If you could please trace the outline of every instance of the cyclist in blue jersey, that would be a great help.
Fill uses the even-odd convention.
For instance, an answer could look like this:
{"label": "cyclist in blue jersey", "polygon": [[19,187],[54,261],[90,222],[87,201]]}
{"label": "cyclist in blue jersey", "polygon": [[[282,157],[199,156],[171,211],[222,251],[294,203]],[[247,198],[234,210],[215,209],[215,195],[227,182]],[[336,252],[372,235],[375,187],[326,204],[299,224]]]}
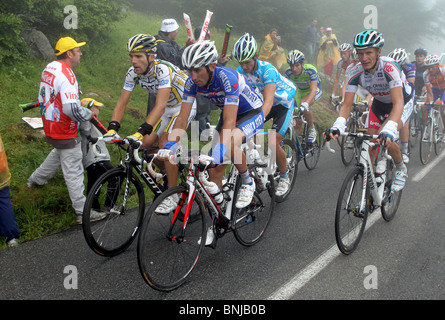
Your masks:
{"label": "cyclist in blue jersey", "polygon": [[[225,173],[225,165],[220,165],[226,158],[230,158],[240,173],[242,184],[236,202],[236,208],[243,208],[250,204],[255,190],[255,183],[249,173],[245,154],[240,147],[243,141],[250,139],[263,127],[264,119],[262,110],[263,100],[248,83],[244,77],[234,70],[226,67],[216,67],[218,54],[213,41],[199,41],[185,49],[182,58],[183,64],[190,74],[185,84],[181,110],[175,123],[174,130],[179,129],[185,131],[189,115],[197,93],[201,94],[222,110],[221,116],[216,129],[219,134],[213,142],[211,157],[215,159],[216,167],[209,169],[210,180],[216,183],[220,190],[222,189],[222,179]],[[170,135],[164,149],[176,150],[180,137]]]}
{"label": "cyclist in blue jersey", "polygon": [[255,88],[262,93],[264,101],[262,108],[266,121],[273,118],[273,124],[268,141],[269,141],[269,146],[275,153],[276,162],[280,173],[280,179],[276,191],[276,195],[280,196],[284,194],[288,191],[290,184],[290,180],[288,176],[286,153],[282,148],[278,147],[290,124],[294,108],[294,97],[296,89],[293,83],[289,80],[283,77],[273,65],[267,62],[258,60],[257,48],[257,43],[253,36],[246,33],[235,43],[232,54],[233,58],[238,61],[240,65],[237,70],[240,74],[244,75],[250,84]]}
{"label": "cyclist in blue jersey", "polygon": [[[411,63],[407,63],[408,56],[405,49],[399,48],[393,50],[388,56],[396,61],[402,69],[402,70],[405,75],[406,79],[413,89],[415,88],[416,70],[416,66]],[[409,163],[408,145],[409,143],[409,124],[407,121],[400,131],[400,137],[402,157],[405,164]]]}

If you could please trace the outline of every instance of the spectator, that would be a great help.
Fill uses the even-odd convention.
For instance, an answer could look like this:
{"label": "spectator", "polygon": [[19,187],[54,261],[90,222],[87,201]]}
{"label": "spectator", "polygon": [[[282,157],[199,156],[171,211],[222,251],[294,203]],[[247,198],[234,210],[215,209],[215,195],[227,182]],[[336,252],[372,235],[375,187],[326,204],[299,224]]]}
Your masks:
{"label": "spectator", "polygon": [[[318,33],[317,31],[317,35],[316,48],[313,57],[318,57],[318,56],[320,49],[320,43],[321,39],[325,34],[325,28],[322,26],[320,26]],[[313,62],[314,64],[314,61]]]}
{"label": "spectator", "polygon": [[323,36],[320,41],[320,50],[317,61],[317,65],[319,70],[324,69],[324,73],[329,76],[332,76],[333,72],[334,66],[340,59],[340,55],[339,46],[336,36],[332,32],[332,28],[326,28],[326,35]]}
{"label": "spectator", "polygon": [[317,48],[317,44],[319,43],[318,36],[317,26],[318,20],[314,18],[311,23],[311,24],[307,26],[305,30],[304,29],[303,39],[307,52],[306,57],[307,61],[309,64],[313,64],[316,56],[315,55]]}
{"label": "spectator", "polygon": [[[82,163],[81,137],[78,132],[80,122],[89,121],[93,115],[97,115],[98,111],[97,107],[93,106],[89,109],[82,107],[79,98],[78,82],[72,69],[79,64],[82,53],[80,49],[86,42],[78,43],[70,37],[65,37],[58,40],[55,48],[57,59],[47,65],[42,74],[38,99],[42,109],[42,119],[47,142],[54,147],[42,164],[33,173],[28,179],[27,186],[32,187],[45,184],[55,175],[59,167],[62,167],[63,174],[77,219],[77,223],[81,224],[84,204],[86,199],[84,193],[84,169]],[[105,213],[100,213],[93,211],[92,220],[96,221],[105,217]]]}
{"label": "spectator", "polygon": [[[187,46],[193,43],[193,40],[187,40],[185,47],[181,48],[179,44],[176,42],[176,38],[179,31],[179,26],[175,19],[164,19],[161,23],[161,27],[159,32],[156,37],[157,53],[157,59],[163,60],[171,63],[183,70],[184,68],[182,64],[182,54],[186,46]],[[156,94],[150,92],[148,100],[147,116],[153,108],[156,100]]]}
{"label": "spectator", "polygon": [[270,63],[278,69],[280,69],[282,65],[286,62],[286,57],[284,53],[284,48],[280,47],[281,43],[281,38],[278,34],[277,29],[272,28],[269,33],[265,36],[265,40],[262,45],[259,53],[258,60],[266,61]]}
{"label": "spectator", "polygon": [[0,135],[0,233],[7,238],[7,246],[12,247],[18,245],[18,239],[20,235],[20,231],[16,222],[12,205],[10,197],[10,187],[9,189],[11,175],[9,170],[8,165],[7,159],[2,140]]}

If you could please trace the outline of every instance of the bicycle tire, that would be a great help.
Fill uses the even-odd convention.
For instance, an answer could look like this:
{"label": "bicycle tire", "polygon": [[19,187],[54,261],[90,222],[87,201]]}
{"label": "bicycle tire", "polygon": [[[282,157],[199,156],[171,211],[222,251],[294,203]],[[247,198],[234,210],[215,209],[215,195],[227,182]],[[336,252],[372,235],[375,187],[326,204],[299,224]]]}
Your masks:
{"label": "bicycle tire", "polygon": [[[348,255],[352,253],[357,247],[363,235],[369,211],[369,188],[367,185],[365,191],[363,189],[363,169],[357,166],[355,166],[349,170],[341,187],[336,207],[335,224],[335,232],[336,242],[339,249],[343,254]],[[359,212],[362,195],[364,191],[365,193],[366,204],[364,212]]]}
{"label": "bicycle tire", "polygon": [[314,122],[314,124],[317,134],[317,136],[314,142],[310,143],[307,142],[308,140],[309,131],[306,123],[304,128],[305,136],[305,141],[303,149],[304,153],[304,161],[305,165],[308,170],[313,170],[317,166],[320,155],[322,143],[322,133],[318,124]]}
{"label": "bicycle tire", "polygon": [[[175,194],[187,196],[185,201],[180,208],[180,214],[185,212],[189,192],[187,186],[181,185],[166,189],[153,203],[148,210],[143,222],[138,240],[137,255],[139,269],[143,278],[148,285],[154,289],[160,291],[170,291],[175,289],[182,285],[187,279],[197,264],[205,243],[206,235],[206,227],[204,215],[206,211],[204,203],[197,192],[193,199],[192,210],[197,210],[199,217],[195,216],[193,222],[187,220],[183,234],[183,219],[179,219],[172,225],[174,211],[167,214],[162,214],[156,213],[156,209],[166,198]],[[182,203],[180,200],[178,206]]]}
{"label": "bicycle tire", "polygon": [[[297,176],[298,171],[298,167],[299,157],[297,148],[294,142],[288,139],[283,139],[280,143],[280,147],[283,148],[286,154],[287,166],[288,174],[290,182],[289,188],[287,192],[280,196],[275,195],[275,202],[284,202],[289,196],[295,184]],[[279,181],[280,177],[280,173],[278,167],[274,175],[275,187],[276,187]]]}
{"label": "bicycle tire", "polygon": [[[426,123],[424,126],[420,142],[420,159],[422,163],[424,165],[428,163],[430,159],[432,151],[432,141],[433,139],[431,131],[432,122],[430,118],[428,118]],[[427,139],[424,138],[426,137]]]}
{"label": "bicycle tire", "polygon": [[[110,170],[103,174],[94,184],[87,196],[84,207],[83,216],[82,227],[85,239],[91,249],[96,253],[103,256],[114,256],[126,250],[134,240],[136,236],[143,219],[145,207],[145,199],[143,185],[134,173],[129,182],[128,190],[126,191],[127,173],[123,167],[118,167]],[[98,211],[105,211],[108,213],[104,220],[97,221],[91,221],[91,209]]]}
{"label": "bicycle tire", "polygon": [[394,162],[391,160],[387,160],[387,173],[384,192],[383,197],[381,209],[381,213],[384,220],[388,222],[393,219],[398,209],[400,202],[403,190],[396,192],[392,192],[391,189],[395,175],[396,168]]}
{"label": "bicycle tire", "polygon": [[[353,137],[345,136],[341,136],[340,142],[341,156],[342,161],[345,166],[349,166],[351,164],[355,157],[357,150],[355,140],[357,140]],[[357,129],[356,124],[353,120],[348,126],[347,128],[347,132],[352,132],[350,133],[356,132]]]}
{"label": "bicycle tire", "polygon": [[[251,246],[257,243],[263,236],[270,222],[275,203],[275,189],[274,180],[272,175],[268,175],[266,185],[262,188],[258,178],[254,175],[251,176],[255,179],[256,188],[251,204],[244,208],[240,209],[236,208],[236,201],[233,201],[232,206],[232,212],[231,227],[237,241],[244,246]],[[235,187],[235,194],[237,194],[241,185],[241,180],[239,175]],[[249,166],[249,172],[256,172],[257,163]]]}
{"label": "bicycle tire", "polygon": [[436,126],[434,130],[434,146],[435,154],[439,156],[443,149],[443,148],[444,126],[442,121],[442,117],[439,115],[436,120]]}

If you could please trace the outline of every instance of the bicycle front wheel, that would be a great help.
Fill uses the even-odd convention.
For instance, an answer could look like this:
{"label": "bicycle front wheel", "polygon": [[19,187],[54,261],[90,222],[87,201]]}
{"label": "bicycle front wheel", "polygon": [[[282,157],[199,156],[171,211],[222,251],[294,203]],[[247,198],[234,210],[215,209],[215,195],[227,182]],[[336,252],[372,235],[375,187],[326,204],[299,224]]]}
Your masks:
{"label": "bicycle front wheel", "polygon": [[[261,181],[261,177],[255,174],[255,172],[259,172],[257,163],[249,166],[249,172],[253,172],[252,177],[254,178],[256,187],[252,201],[246,208],[238,209],[235,205],[236,201],[232,201],[232,230],[237,241],[244,246],[251,246],[255,244],[260,240],[268,226],[271,218],[275,203],[275,189],[274,180],[272,175],[267,175],[265,180]],[[241,179],[238,177],[235,189],[235,195],[237,194],[241,185]]]}
{"label": "bicycle front wheel", "polygon": [[[144,191],[140,181],[133,173],[130,180],[127,179],[127,172],[121,167],[112,169],[101,176],[94,184],[87,196],[84,208],[82,225],[85,238],[91,249],[97,254],[105,256],[113,256],[122,252],[130,246],[137,234],[138,229],[142,222],[145,208]],[[95,221],[94,216],[98,212],[104,212],[108,214],[105,219],[99,221]]]}
{"label": "bicycle front wheel", "polygon": [[416,114],[413,113],[409,121],[409,127],[410,135],[409,139],[411,148],[414,148],[420,135],[421,135],[422,130],[421,129],[421,122],[420,117]]}
{"label": "bicycle front wheel", "polygon": [[305,130],[305,142],[303,150],[304,154],[304,161],[305,165],[308,170],[312,170],[317,166],[320,155],[322,143],[322,133],[317,123],[313,123],[317,133],[317,136],[315,140],[311,143],[308,142],[309,129]]}
{"label": "bicycle front wheel", "polygon": [[434,144],[435,154],[438,155],[442,152],[443,146],[444,130],[444,126],[442,120],[442,119],[439,115],[436,120],[436,125],[434,129]]}
{"label": "bicycle front wheel", "polygon": [[[356,152],[356,149],[355,138],[351,136],[342,136],[341,139],[340,143],[341,153],[341,157],[342,161],[345,166],[349,166],[353,160],[355,156]],[[356,132],[356,125],[354,121],[351,121],[347,128],[347,132],[353,133]]]}
{"label": "bicycle front wheel", "polygon": [[384,220],[388,222],[392,220],[397,212],[400,202],[403,189],[397,192],[393,192],[391,189],[395,175],[396,170],[395,165],[392,160],[388,160],[387,167],[387,175],[383,197],[381,209],[381,213]]}
{"label": "bicycle front wheel", "polygon": [[423,164],[427,164],[429,161],[431,156],[432,150],[433,145],[432,144],[433,139],[432,134],[433,134],[432,127],[432,120],[429,118],[426,123],[423,130],[421,137],[420,144],[420,159],[422,163]]}
{"label": "bicycle front wheel", "polygon": [[[341,187],[337,203],[335,219],[335,233],[337,245],[339,249],[343,254],[348,255],[352,253],[356,248],[362,237],[368,216],[368,203],[369,189],[367,185],[365,189],[363,187],[363,170],[358,167],[353,167],[348,173]],[[363,210],[361,206],[362,197],[364,192],[366,204]]]}
{"label": "bicycle front wheel", "polygon": [[[201,197],[197,193],[192,200],[190,214],[193,214],[193,219],[184,219],[188,202],[188,190],[186,186],[176,186],[165,191],[153,202],[146,214],[138,241],[137,256],[139,268],[143,278],[148,285],[154,289],[162,291],[171,291],[182,285],[195,267],[205,243],[206,232],[204,215],[205,207]],[[178,195],[179,199],[178,206],[172,211],[166,214],[157,212],[163,201],[172,195]],[[179,212],[175,218],[175,211]]]}

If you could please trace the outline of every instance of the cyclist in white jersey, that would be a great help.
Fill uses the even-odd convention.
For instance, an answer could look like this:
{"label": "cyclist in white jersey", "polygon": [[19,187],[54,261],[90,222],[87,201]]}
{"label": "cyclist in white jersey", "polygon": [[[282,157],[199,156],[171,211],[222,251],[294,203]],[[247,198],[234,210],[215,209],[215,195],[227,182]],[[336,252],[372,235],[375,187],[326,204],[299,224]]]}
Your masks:
{"label": "cyclist in white jersey", "polygon": [[[373,95],[374,99],[367,121],[368,134],[379,134],[378,142],[384,142],[389,153],[395,161],[397,168],[392,190],[397,191],[403,189],[407,175],[407,169],[402,159],[401,150],[395,141],[398,136],[398,132],[408,120],[413,108],[413,90],[406,80],[405,76],[393,59],[381,56],[384,40],[382,34],[373,30],[366,30],[356,35],[354,42],[354,46],[357,50],[358,57],[360,62],[351,70],[347,80],[345,98],[337,119],[330,130],[330,137],[335,139],[346,130],[346,120],[349,116],[355,93],[359,84]],[[375,158],[376,149],[372,148],[370,152],[371,159]]]}
{"label": "cyclist in white jersey", "polygon": [[[111,122],[108,128],[108,132],[104,135],[106,141],[111,142],[118,131],[132,92],[137,84],[151,93],[156,93],[156,102],[154,107],[136,133],[127,138],[135,140],[141,140],[144,147],[155,145],[158,141],[159,146],[163,147],[167,141],[167,135],[172,129],[174,123],[181,109],[183,90],[187,76],[177,67],[170,63],[163,60],[156,59],[156,44],[155,39],[152,35],[138,34],[128,40],[127,47],[133,66],[128,70],[121,96],[114,109]],[[192,111],[188,120],[188,124],[192,121],[196,113],[196,102],[193,106]]]}

